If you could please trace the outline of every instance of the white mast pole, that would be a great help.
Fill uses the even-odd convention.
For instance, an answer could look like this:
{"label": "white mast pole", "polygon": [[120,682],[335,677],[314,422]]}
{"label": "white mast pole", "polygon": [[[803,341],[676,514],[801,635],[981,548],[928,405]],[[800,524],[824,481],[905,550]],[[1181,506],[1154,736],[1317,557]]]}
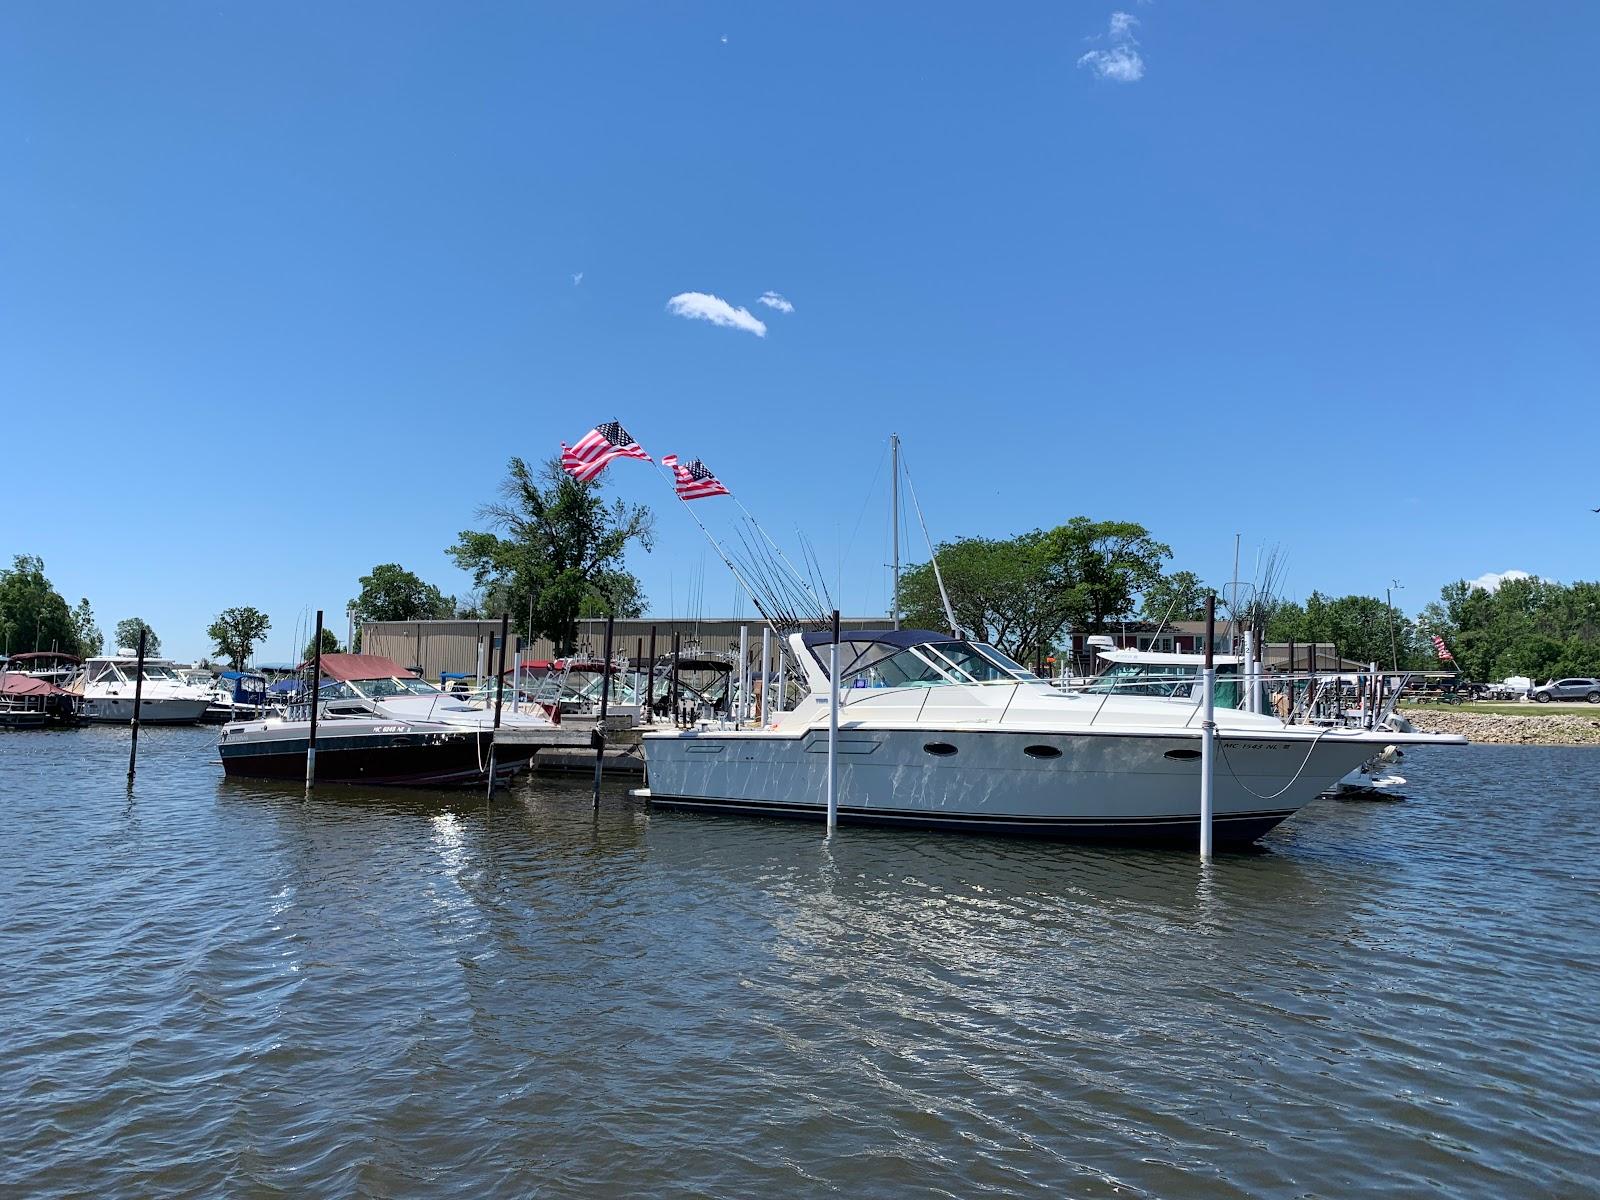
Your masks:
{"label": "white mast pole", "polygon": [[900,469],[899,465],[900,441],[897,433],[891,433],[891,455],[892,533],[893,555],[892,563],[893,579],[891,622],[893,628],[899,629],[901,620],[900,587],[901,564],[900,559]]}
{"label": "white mast pole", "polygon": [[830,837],[835,830],[837,825],[838,802],[837,797],[837,748],[840,698],[839,681],[839,611],[834,609],[832,616],[832,637],[829,662],[829,687],[830,691],[826,797],[827,801],[826,831]]}
{"label": "white mast pole", "polygon": [[1215,620],[1215,594],[1207,597],[1205,663],[1202,675],[1202,713],[1200,799],[1200,855],[1203,861],[1211,860],[1213,847],[1213,827],[1215,751],[1215,725],[1214,698],[1216,679],[1213,651]]}
{"label": "white mast pole", "polygon": [[759,722],[763,729],[768,724],[770,677],[771,639],[772,630],[769,624],[762,627],[762,637],[760,681]]}
{"label": "white mast pole", "polygon": [[740,696],[735,715],[736,723],[742,725],[747,721],[750,710],[749,696],[750,672],[748,653],[749,629],[747,625],[740,626],[739,648],[740,670],[739,676]]}

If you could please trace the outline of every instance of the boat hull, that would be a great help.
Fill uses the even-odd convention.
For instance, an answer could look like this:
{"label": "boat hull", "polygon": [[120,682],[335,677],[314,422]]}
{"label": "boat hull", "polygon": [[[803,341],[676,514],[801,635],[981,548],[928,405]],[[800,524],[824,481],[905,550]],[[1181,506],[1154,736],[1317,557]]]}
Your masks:
{"label": "boat hull", "polygon": [[[141,725],[186,725],[199,723],[204,715],[208,706],[207,699],[145,698],[140,705],[139,717]],[[85,698],[81,711],[82,718],[94,723],[130,724],[133,716],[134,700],[132,696],[104,696]]]}
{"label": "boat hull", "polygon": [[[1109,733],[853,727],[840,733],[838,761],[839,816],[845,822],[1082,840],[1162,842],[1195,841],[1199,830],[1199,738],[1192,732]],[[827,732],[810,730],[794,734],[711,731],[644,737],[651,805],[696,811],[815,818],[825,816]],[[1218,843],[1246,843],[1262,836],[1373,754],[1372,742],[1340,731],[1321,737],[1219,736],[1212,827]]]}
{"label": "boat hull", "polygon": [[[492,738],[469,732],[441,731],[345,734],[336,730],[318,731],[316,777],[318,783],[344,783],[374,786],[460,787],[487,785]],[[302,734],[257,739],[225,737],[218,747],[227,776],[285,780],[304,780],[306,772],[307,737]],[[527,765],[537,747],[500,744],[494,754],[496,778],[504,781]]]}

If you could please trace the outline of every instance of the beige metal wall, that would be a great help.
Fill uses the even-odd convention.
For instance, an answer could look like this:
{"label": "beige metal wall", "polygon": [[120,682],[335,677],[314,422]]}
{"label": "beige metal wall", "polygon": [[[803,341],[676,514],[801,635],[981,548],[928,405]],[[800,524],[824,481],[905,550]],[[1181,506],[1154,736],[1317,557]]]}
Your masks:
{"label": "beige metal wall", "polygon": [[[499,620],[444,620],[436,621],[365,623],[361,628],[362,652],[386,656],[405,666],[420,666],[425,677],[436,680],[442,672],[475,673],[479,647],[486,639],[499,636]],[[648,657],[651,629],[655,629],[658,655],[671,652],[673,633],[681,634],[684,646],[697,642],[702,651],[737,657],[740,626],[748,627],[752,653],[759,653],[762,626],[757,618],[672,619],[648,617],[617,620],[614,629],[614,653],[632,658],[642,651]],[[579,621],[580,651],[598,657],[603,650],[605,623],[604,618]],[[886,628],[888,621],[881,617],[841,618],[841,629]],[[541,638],[523,650],[526,658],[545,659],[556,657],[553,643]],[[520,640],[513,631],[505,658],[509,667]]]}

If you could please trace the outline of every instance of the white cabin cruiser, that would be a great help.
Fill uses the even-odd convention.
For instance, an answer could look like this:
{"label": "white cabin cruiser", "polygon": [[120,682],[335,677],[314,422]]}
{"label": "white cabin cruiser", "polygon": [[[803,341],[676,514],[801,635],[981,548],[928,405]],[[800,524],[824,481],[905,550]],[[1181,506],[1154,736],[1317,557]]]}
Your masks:
{"label": "white cabin cruiser", "polygon": [[[839,650],[841,701],[838,746],[838,800],[840,821],[1103,840],[1198,840],[1201,708],[1186,686],[1177,697],[1060,691],[989,646],[924,629],[845,632]],[[763,728],[702,728],[644,734],[649,786],[642,793],[654,805],[692,810],[820,818],[824,815],[829,721],[828,633],[791,634],[789,647],[805,673],[810,694]],[[1462,736],[1288,724],[1274,716],[1218,706],[1213,829],[1218,844],[1255,841],[1387,745],[1466,744]]]}
{"label": "white cabin cruiser", "polygon": [[[338,713],[337,701],[352,702],[351,713],[366,705],[375,714],[405,721],[434,723],[481,732],[492,732],[495,722],[493,695],[485,702],[445,692],[384,656],[361,654],[324,654],[321,659],[323,681],[319,697]],[[499,725],[501,730],[548,728],[552,723],[542,710],[512,712],[512,688],[506,687]]]}
{"label": "white cabin cruiser", "polygon": [[[68,689],[82,696],[81,716],[89,722],[130,724],[133,715],[139,668],[137,654],[122,649],[115,655],[91,657]],[[195,724],[203,717],[211,701],[209,689],[187,683],[179,675],[170,661],[146,657],[143,666],[143,682],[139,692],[141,724]]]}

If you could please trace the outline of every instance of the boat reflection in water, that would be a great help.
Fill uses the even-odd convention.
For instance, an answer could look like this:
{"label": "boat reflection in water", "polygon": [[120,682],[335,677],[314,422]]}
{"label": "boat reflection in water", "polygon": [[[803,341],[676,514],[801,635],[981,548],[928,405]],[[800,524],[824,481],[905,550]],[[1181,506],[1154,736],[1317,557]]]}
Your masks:
{"label": "boat reflection in water", "polygon": [[[1199,834],[1200,706],[1194,698],[1061,692],[989,646],[929,630],[848,631],[840,640],[841,707],[838,744],[838,809],[840,821],[1087,839],[1193,841]],[[698,810],[817,818],[824,816],[829,722],[828,633],[791,634],[790,650],[805,672],[810,693],[765,728],[703,728],[647,733],[643,739],[652,805]],[[1213,834],[1219,843],[1247,843],[1259,838],[1386,746],[1466,744],[1461,736],[1288,724],[1276,716],[1218,708]]]}

